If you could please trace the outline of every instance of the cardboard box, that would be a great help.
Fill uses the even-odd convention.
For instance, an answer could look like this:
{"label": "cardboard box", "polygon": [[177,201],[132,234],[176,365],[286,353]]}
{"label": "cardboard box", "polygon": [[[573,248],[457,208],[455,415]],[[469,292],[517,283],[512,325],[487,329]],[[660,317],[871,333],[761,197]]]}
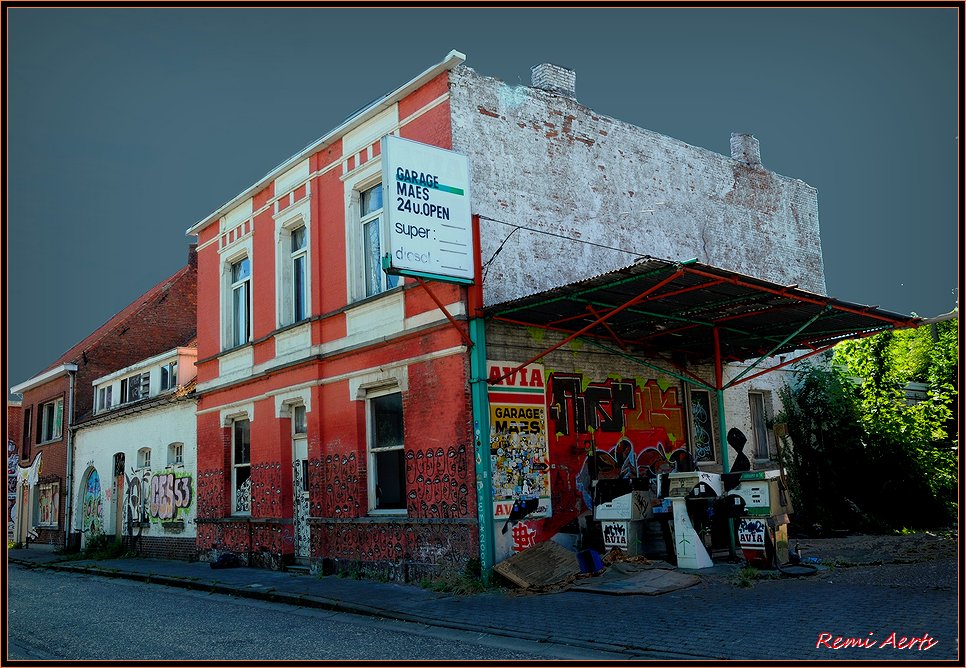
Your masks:
{"label": "cardboard box", "polygon": [[710,487],[717,495],[721,495],[722,491],[721,478],[720,474],[697,471],[692,472],[674,472],[667,474],[668,478],[668,488],[663,496],[668,497],[685,497],[691,494],[692,490],[700,484],[704,483]]}
{"label": "cardboard box", "polygon": [[605,547],[611,548],[616,547],[621,549],[630,555],[638,555],[643,554],[643,522],[637,521],[603,521],[601,525]]}
{"label": "cardboard box", "polygon": [[644,519],[650,516],[651,506],[648,493],[641,491],[634,491],[608,501],[596,504],[594,508],[594,519],[599,520],[623,520],[627,521]]}

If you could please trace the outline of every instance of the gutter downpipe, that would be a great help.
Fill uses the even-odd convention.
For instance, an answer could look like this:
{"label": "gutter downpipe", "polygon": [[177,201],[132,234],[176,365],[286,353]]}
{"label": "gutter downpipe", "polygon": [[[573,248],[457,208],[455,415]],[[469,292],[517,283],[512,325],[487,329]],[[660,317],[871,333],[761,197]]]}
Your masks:
{"label": "gutter downpipe", "polygon": [[[721,355],[720,336],[717,326],[712,328],[714,351],[715,383],[715,393],[717,402],[722,468],[723,473],[730,473],[730,467],[728,453],[727,432],[725,412],[723,375],[723,367]],[[729,548],[729,556],[733,561],[736,556],[734,533],[734,519],[729,517],[728,522]]]}
{"label": "gutter downpipe", "polygon": [[64,547],[68,549],[72,525],[73,474],[74,437],[73,433],[74,421],[74,402],[76,378],[76,370],[68,370],[69,381],[68,411],[66,453],[66,477],[65,530]]}
{"label": "gutter downpipe", "polygon": [[485,585],[489,583],[494,562],[493,524],[491,520],[492,506],[492,487],[490,465],[490,451],[489,414],[485,328],[485,321],[482,315],[483,297],[480,243],[480,220],[478,215],[472,215],[475,258],[474,283],[468,288],[470,352],[470,382],[472,403],[478,532],[481,578]]}

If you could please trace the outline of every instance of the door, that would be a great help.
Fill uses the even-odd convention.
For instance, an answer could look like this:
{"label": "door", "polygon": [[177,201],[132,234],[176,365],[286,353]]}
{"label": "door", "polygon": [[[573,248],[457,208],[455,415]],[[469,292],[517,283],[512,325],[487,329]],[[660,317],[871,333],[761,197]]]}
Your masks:
{"label": "door", "polygon": [[310,532],[308,520],[309,516],[308,469],[307,436],[307,430],[304,406],[295,406],[292,411],[293,449],[293,503],[294,549],[296,561],[307,561],[310,556]]}
{"label": "door", "polygon": [[114,531],[116,539],[121,540],[123,534],[125,498],[125,475],[124,471],[125,463],[125,457],[124,453],[116,453],[114,456],[114,464],[113,468],[114,482],[113,500],[114,510]]}

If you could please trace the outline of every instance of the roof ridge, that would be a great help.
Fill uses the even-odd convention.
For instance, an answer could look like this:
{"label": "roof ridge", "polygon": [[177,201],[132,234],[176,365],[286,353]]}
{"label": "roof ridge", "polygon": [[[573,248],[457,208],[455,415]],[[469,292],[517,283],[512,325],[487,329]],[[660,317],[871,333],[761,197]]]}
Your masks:
{"label": "roof ridge", "polygon": [[98,343],[109,333],[142,311],[145,307],[167,291],[175,283],[192,270],[190,263],[181,268],[173,274],[158,282],[112,316],[108,320],[72,346],[53,362],[38,373],[42,373],[62,364],[69,362],[90,349]]}

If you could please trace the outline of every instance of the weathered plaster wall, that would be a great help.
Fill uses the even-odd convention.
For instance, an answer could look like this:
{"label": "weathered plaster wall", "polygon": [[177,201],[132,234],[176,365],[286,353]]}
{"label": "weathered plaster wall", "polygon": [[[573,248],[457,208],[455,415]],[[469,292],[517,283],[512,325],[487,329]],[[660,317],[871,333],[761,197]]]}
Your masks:
{"label": "weathered plaster wall", "polygon": [[[451,72],[453,149],[470,157],[473,210],[483,216],[481,250],[486,269],[485,302],[494,304],[631,264],[637,253],[679,261],[692,258],[721,267],[822,293],[825,287],[815,189],[802,182],[593,112],[571,99],[532,88],[508,85],[462,66]],[[611,251],[572,240],[588,241],[633,252]],[[548,233],[518,230],[489,218]]]}
{"label": "weathered plaster wall", "polygon": [[[183,400],[123,417],[82,428],[77,431],[75,441],[74,477],[77,500],[74,527],[80,527],[85,510],[84,503],[90,471],[97,470],[100,487],[100,503],[90,505],[95,511],[99,507],[101,516],[100,527],[105,534],[118,535],[117,520],[121,518],[120,535],[144,539],[161,538],[186,540],[193,545],[196,532],[197,462],[195,401]],[[125,453],[124,486],[119,487],[114,475],[114,453]],[[183,462],[169,465],[169,446],[173,443],[183,443]],[[138,451],[143,448],[151,448],[151,466],[143,468],[139,466]],[[173,556],[183,556],[182,547],[168,541]],[[126,521],[133,508],[134,512],[130,528]]]}

